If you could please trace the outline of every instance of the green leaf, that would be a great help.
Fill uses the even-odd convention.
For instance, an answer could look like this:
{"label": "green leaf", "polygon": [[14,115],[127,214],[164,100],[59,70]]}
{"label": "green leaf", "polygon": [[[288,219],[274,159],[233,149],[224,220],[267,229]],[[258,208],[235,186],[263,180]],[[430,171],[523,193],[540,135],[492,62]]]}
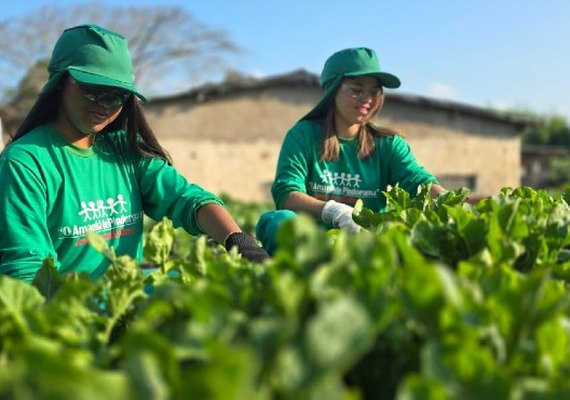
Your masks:
{"label": "green leaf", "polygon": [[115,253],[114,248],[110,247],[106,240],[102,236],[97,233],[90,231],[86,232],[86,236],[91,246],[97,251],[103,254],[111,263],[115,261],[116,257]]}
{"label": "green leaf", "polygon": [[171,391],[170,386],[166,383],[162,377],[161,367],[159,359],[154,355],[147,352],[142,350],[130,356],[124,364],[124,368],[129,374],[134,384],[133,386],[136,393],[136,398],[142,400],[166,400],[171,398]]}
{"label": "green leaf", "polygon": [[164,273],[166,272],[165,267],[169,257],[174,241],[174,228],[171,220],[164,218],[161,222],[157,223],[145,237],[144,255],[145,259],[155,265],[160,266]]}
{"label": "green leaf", "polygon": [[291,344],[282,347],[278,352],[275,358],[275,365],[270,376],[270,381],[278,392],[291,393],[301,389],[309,378],[311,372],[300,353],[300,348]]}
{"label": "green leaf", "polygon": [[78,365],[70,361],[65,352],[57,346],[47,345],[42,341],[34,341],[20,346],[8,365],[4,367],[3,376],[0,380],[0,398],[29,399],[55,399],[68,400],[83,399],[87,400],[110,399],[121,399],[134,398],[126,375],[119,371],[103,371],[93,368],[88,365]]}
{"label": "green leaf", "polygon": [[59,287],[63,284],[64,280],[59,273],[55,264],[55,260],[52,258],[46,258],[43,262],[42,267],[38,271],[32,283],[46,299],[48,301],[52,298]]}
{"label": "green leaf", "polygon": [[0,338],[5,338],[10,336],[16,339],[21,339],[17,336],[24,336],[30,334],[30,329],[28,325],[27,313],[31,311],[35,311],[45,303],[45,299],[36,288],[24,282],[5,276],[0,276]]}
{"label": "green leaf", "polygon": [[549,378],[560,376],[563,380],[567,376],[562,371],[566,368],[570,355],[570,334],[567,328],[570,323],[568,317],[561,317],[549,319],[536,330],[536,340],[540,354],[540,367]]}
{"label": "green leaf", "polygon": [[313,319],[308,322],[304,345],[307,359],[313,371],[320,371],[331,370],[342,371],[356,361],[372,343],[372,325],[366,312],[360,304],[347,296],[329,303],[323,304]]}
{"label": "green leaf", "polygon": [[401,386],[398,391],[396,399],[399,400],[445,400],[450,399],[450,395],[446,390],[444,385],[436,379],[432,379],[418,374],[411,374],[406,376]]}
{"label": "green leaf", "polygon": [[315,220],[305,215],[301,214],[294,218],[290,219],[284,222],[277,233],[277,241],[279,246],[274,256],[277,265],[289,270],[291,269],[295,270],[302,275],[309,275],[319,264],[331,258],[331,247],[325,230],[321,227],[316,225]]}
{"label": "green leaf", "polygon": [[209,362],[191,366],[182,374],[180,391],[174,394],[173,398],[188,398],[217,400],[240,399],[250,399],[255,398],[255,377],[258,370],[252,351],[247,348],[236,346],[220,346],[214,345],[209,350]]}
{"label": "green leaf", "polygon": [[487,230],[487,224],[485,220],[474,214],[473,210],[470,206],[463,204],[464,205],[449,206],[445,206],[447,213],[455,225],[455,228],[459,236],[464,242],[468,251],[465,258],[468,258],[482,250],[485,246],[485,238]]}
{"label": "green leaf", "polygon": [[570,204],[570,186],[569,186],[565,188],[563,192],[562,197],[567,204]]}

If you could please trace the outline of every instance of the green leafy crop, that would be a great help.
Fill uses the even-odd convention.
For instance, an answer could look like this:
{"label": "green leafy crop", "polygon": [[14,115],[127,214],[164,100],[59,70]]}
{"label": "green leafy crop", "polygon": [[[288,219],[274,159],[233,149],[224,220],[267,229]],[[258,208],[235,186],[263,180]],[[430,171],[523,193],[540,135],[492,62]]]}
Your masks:
{"label": "green leafy crop", "polygon": [[[60,275],[52,260],[47,259],[31,285],[1,275],[0,279],[0,398],[113,399],[431,399],[497,399],[570,398],[570,213],[567,190],[558,197],[528,188],[505,188],[495,196],[471,205],[467,189],[451,191],[433,199],[425,186],[413,197],[396,186],[386,193],[387,209],[378,214],[357,203],[353,218],[366,229],[353,236],[337,230],[327,232],[304,216],[287,221],[279,233],[279,248],[272,260],[258,266],[203,237],[193,237],[173,227],[169,219],[152,223],[145,237],[144,264],[118,254],[99,237],[89,234],[90,243],[108,258],[110,266],[105,276],[96,282],[78,273]],[[226,200],[234,210],[247,210],[251,231],[263,207]]]}

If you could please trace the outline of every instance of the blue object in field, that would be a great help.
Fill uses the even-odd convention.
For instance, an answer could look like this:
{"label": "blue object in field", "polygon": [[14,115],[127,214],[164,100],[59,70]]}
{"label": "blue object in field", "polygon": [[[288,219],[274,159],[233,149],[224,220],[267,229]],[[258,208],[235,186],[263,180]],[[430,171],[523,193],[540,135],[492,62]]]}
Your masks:
{"label": "blue object in field", "polygon": [[290,210],[272,210],[274,211],[269,211],[262,214],[256,226],[256,236],[261,242],[263,247],[270,256],[277,250],[277,233],[282,224],[286,221],[295,217],[297,214]]}
{"label": "blue object in field", "polygon": [[[143,272],[143,276],[145,277],[158,270],[159,270],[159,267],[144,267],[146,268],[142,268]],[[146,283],[143,288],[144,292],[149,295],[151,295],[154,291],[154,285],[151,283]],[[170,270],[167,273],[168,278],[177,279],[180,277],[180,272],[176,270]]]}

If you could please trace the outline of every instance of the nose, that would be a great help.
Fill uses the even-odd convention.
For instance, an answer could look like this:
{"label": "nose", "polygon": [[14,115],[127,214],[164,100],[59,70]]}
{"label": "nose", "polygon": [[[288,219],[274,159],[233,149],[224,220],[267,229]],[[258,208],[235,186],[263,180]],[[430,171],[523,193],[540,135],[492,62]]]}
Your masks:
{"label": "nose", "polygon": [[369,93],[363,93],[359,96],[358,100],[362,103],[369,103],[374,101],[376,97]]}

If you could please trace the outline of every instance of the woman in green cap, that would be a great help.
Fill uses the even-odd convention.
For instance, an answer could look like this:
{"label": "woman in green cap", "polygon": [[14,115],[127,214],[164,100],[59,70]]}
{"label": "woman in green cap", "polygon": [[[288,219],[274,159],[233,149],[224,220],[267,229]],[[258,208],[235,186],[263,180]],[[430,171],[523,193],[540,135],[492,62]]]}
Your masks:
{"label": "woman in green cap", "polygon": [[256,234],[270,255],[276,250],[276,232],[284,221],[295,216],[296,212],[303,212],[311,215],[328,228],[338,227],[356,234],[361,228],[352,219],[353,206],[358,199],[362,199],[366,207],[378,212],[384,209],[386,200],[382,193],[389,186],[398,185],[410,193],[415,194],[419,185],[431,183],[432,194],[437,195],[445,190],[433,176],[418,164],[405,140],[393,130],[373,125],[371,121],[380,110],[384,102],[384,88],[398,88],[401,81],[395,76],[381,70],[377,55],[372,49],[362,47],[345,49],[335,53],[325,62],[320,81],[325,93],[321,101],[288,132],[282,145],[272,189],[272,193],[277,210],[263,214],[256,228]]}
{"label": "woman in green cap", "polygon": [[132,64],[126,39],[118,34],[94,25],[82,25],[64,31],[55,45],[48,68],[50,76],[35,104],[0,157],[0,180],[2,184],[0,195],[0,273],[31,282],[46,257],[53,257],[60,272],[83,271],[96,278],[104,274],[109,264],[102,255],[89,246],[85,237],[87,230],[101,234],[117,254],[142,258],[143,214],[157,220],[168,216],[176,227],[182,227],[192,235],[206,233],[228,249],[235,246],[242,256],[256,262],[265,261],[267,254],[251,237],[241,231],[218,197],[189,182],[174,169],[167,153],[159,144],[143,113],[141,102],[144,98],[135,86]]}

